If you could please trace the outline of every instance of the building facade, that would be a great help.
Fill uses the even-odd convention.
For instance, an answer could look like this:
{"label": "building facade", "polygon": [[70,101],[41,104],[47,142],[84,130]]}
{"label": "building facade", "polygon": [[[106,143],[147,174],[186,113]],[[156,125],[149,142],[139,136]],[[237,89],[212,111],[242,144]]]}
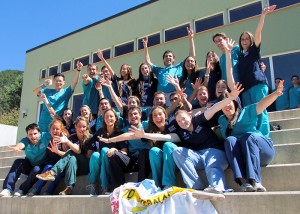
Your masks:
{"label": "building facade", "polygon": [[[38,121],[41,103],[32,92],[34,88],[42,83],[48,78],[53,78],[54,74],[62,72],[66,77],[66,85],[70,85],[76,68],[76,61],[80,60],[84,65],[82,74],[86,73],[86,65],[90,63],[97,63],[99,67],[103,66],[96,54],[97,49],[101,47],[106,58],[118,76],[120,76],[119,69],[124,62],[133,66],[134,77],[138,78],[138,67],[144,60],[142,40],[145,36],[149,36],[149,50],[152,62],[159,66],[163,65],[162,55],[165,50],[172,50],[175,54],[176,63],[182,61],[189,53],[186,26],[193,26],[195,33],[195,41],[197,60],[199,67],[205,67],[205,56],[208,51],[213,50],[220,55],[212,40],[212,35],[218,32],[224,32],[237,42],[242,31],[249,31],[254,33],[262,10],[263,5],[277,5],[276,10],[267,16],[262,34],[262,44],[261,49],[263,60],[267,66],[267,75],[271,88],[274,88],[274,77],[281,77],[289,83],[291,75],[300,73],[300,44],[299,40],[300,28],[300,0],[263,0],[259,1],[239,0],[224,1],[214,0],[209,1],[199,0],[153,0],[100,21],[31,49],[26,52],[26,59],[19,119],[18,140],[25,135],[25,127],[30,123]],[[82,97],[81,79],[69,103],[69,107],[73,109],[76,115],[81,105]],[[25,111],[27,116],[23,116]]]}

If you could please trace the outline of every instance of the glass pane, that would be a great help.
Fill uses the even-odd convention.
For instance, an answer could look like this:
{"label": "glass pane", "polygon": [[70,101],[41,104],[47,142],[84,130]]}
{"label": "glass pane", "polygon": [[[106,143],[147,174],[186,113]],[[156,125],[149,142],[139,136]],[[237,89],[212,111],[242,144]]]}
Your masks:
{"label": "glass pane", "polygon": [[58,66],[54,66],[54,67],[49,68],[49,76],[51,76],[57,74],[58,70]]}
{"label": "glass pane", "polygon": [[261,14],[262,9],[262,5],[260,0],[259,2],[258,2],[251,4],[238,8],[234,9],[229,11],[230,15],[230,22],[233,22],[244,19],[257,15]]}
{"label": "glass pane", "polygon": [[71,69],[71,62],[65,62],[67,63],[63,63],[61,66],[61,73],[68,71]]}
{"label": "glass pane", "polygon": [[41,79],[45,78],[46,76],[46,69],[45,69],[41,71]]}
{"label": "glass pane", "polygon": [[[160,44],[160,33],[156,33],[158,34],[155,34],[148,36],[148,47],[150,47],[155,45]],[[144,39],[142,38],[138,40],[138,50],[139,50],[143,49],[143,45],[142,40]]]}
{"label": "glass pane", "polygon": [[275,78],[279,77],[285,80],[285,86],[286,88],[290,86],[291,84],[291,76],[295,74],[298,75],[299,75],[300,62],[300,52],[295,52],[297,53],[283,54],[285,55],[273,56],[273,58],[274,74]]}
{"label": "glass pane", "polygon": [[75,70],[77,66],[76,65],[76,64],[78,60],[84,65],[82,66],[87,66],[89,63],[89,56],[85,56],[85,57],[78,58],[74,60],[74,68]]}
{"label": "glass pane", "polygon": [[179,38],[184,37],[188,35],[187,28],[187,27],[191,26],[188,24],[187,24],[171,29],[165,31],[165,42],[173,40]]}
{"label": "glass pane", "polygon": [[74,95],[73,98],[73,104],[72,108],[73,112],[73,119],[74,121],[77,117],[78,116],[79,116],[81,105],[82,107],[83,95],[84,94],[77,94],[79,95]]}
{"label": "glass pane", "polygon": [[300,3],[300,0],[269,0],[269,5],[276,5],[276,9],[278,9],[291,5],[295,4]]}
{"label": "glass pane", "polygon": [[[107,49],[103,51],[102,52],[105,59],[110,59],[110,49]],[[101,61],[97,55],[97,53],[94,53],[93,56],[93,63],[96,63]]]}
{"label": "glass pane", "polygon": [[196,32],[201,32],[210,29],[220,26],[222,26],[224,24],[223,17],[223,13],[203,19],[199,20],[195,22]]}
{"label": "glass pane", "polygon": [[134,42],[128,42],[130,43],[123,44],[115,47],[115,57],[118,56],[128,53],[133,52],[134,50]]}

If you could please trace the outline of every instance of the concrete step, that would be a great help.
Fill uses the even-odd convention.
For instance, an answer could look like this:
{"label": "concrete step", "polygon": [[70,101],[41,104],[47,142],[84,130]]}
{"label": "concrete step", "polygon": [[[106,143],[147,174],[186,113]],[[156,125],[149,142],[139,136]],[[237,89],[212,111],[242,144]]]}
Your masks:
{"label": "concrete step", "polygon": [[300,128],[300,117],[296,118],[294,118],[278,120],[274,120],[270,122],[273,125],[280,125],[281,129],[282,130],[289,129]]}
{"label": "concrete step", "polygon": [[10,150],[6,150],[4,151],[0,151],[0,158],[8,157],[15,156],[25,156],[24,153],[25,152],[15,152]]}
{"label": "concrete step", "polygon": [[260,214],[291,214],[298,213],[300,208],[300,203],[296,202],[300,200],[300,191],[294,191],[290,192],[277,192],[255,193],[225,193],[225,200],[221,201],[214,201],[212,202],[217,210],[219,214],[241,214],[239,213],[247,214],[251,214],[255,213]]}
{"label": "concrete step", "polygon": [[294,144],[281,144],[275,145],[276,152],[275,155],[274,159],[271,164],[283,164],[296,163],[300,163],[300,143],[296,143]]}
{"label": "concrete step", "polygon": [[296,109],[288,110],[281,111],[271,112],[267,113],[269,114],[269,119],[270,121],[277,120],[292,118],[300,117],[300,108]]}
{"label": "concrete step", "polygon": [[299,143],[300,141],[300,128],[297,128],[293,129],[287,129],[283,130],[273,131],[270,133],[270,138],[273,140],[274,144],[282,144]]}
{"label": "concrete step", "polygon": [[[42,210],[42,214],[63,213],[81,214],[84,213],[94,214],[105,213],[111,213],[109,196],[45,196],[23,197],[18,198],[6,197],[2,197],[0,201],[1,213],[28,214],[40,214]],[[277,192],[255,193],[225,193],[225,200],[221,201],[214,201],[212,202],[219,214],[238,214],[242,213],[245,214],[262,213],[266,214],[299,213],[300,205],[297,201],[300,201],[300,191],[293,191],[291,192]]]}
{"label": "concrete step", "polygon": [[0,149],[0,151],[6,151],[11,150],[6,146],[1,146]]}
{"label": "concrete step", "polygon": [[12,166],[12,165],[14,161],[15,160],[19,158],[24,158],[24,156],[14,156],[10,157],[0,158],[0,167],[8,166]]}

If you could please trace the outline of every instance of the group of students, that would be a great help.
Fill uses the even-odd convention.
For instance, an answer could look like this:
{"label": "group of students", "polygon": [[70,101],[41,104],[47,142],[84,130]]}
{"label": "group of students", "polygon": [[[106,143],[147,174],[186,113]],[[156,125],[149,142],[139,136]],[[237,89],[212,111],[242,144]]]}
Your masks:
{"label": "group of students", "polygon": [[[175,55],[169,50],[162,55],[165,67],[161,68],[151,62],[147,46],[147,37],[143,41],[146,61],[139,66],[139,77],[136,81],[132,75],[132,68],[127,64],[123,64],[120,70],[121,78],[118,77],[103,56],[101,50],[96,53],[104,65],[99,72],[96,64],[88,64],[88,73],[81,76],[83,80],[82,84],[84,96],[80,114],[73,123],[72,118],[72,110],[67,108],[68,102],[79,80],[82,64],[77,61],[77,71],[70,87],[64,88],[64,77],[61,73],[54,76],[54,89],[46,88],[52,83],[49,79],[32,91],[44,101],[38,125],[33,123],[26,127],[27,136],[10,149],[17,151],[24,151],[27,158],[15,160],[3,184],[2,196],[12,195],[17,180],[21,173],[29,175],[25,181],[14,194],[16,196],[41,194],[45,181],[51,181],[44,194],[52,194],[59,180],[64,176],[66,188],[58,194],[65,195],[71,194],[76,181],[76,175],[88,174],[88,190],[91,195],[104,194],[125,183],[125,172],[138,171],[138,182],[148,178],[150,174],[158,187],[165,188],[176,185],[176,168],[179,169],[186,187],[221,194],[226,191],[230,191],[226,185],[224,170],[229,166],[233,171],[235,180],[240,186],[242,191],[266,191],[261,179],[260,167],[271,163],[275,153],[272,141],[269,137],[270,130],[266,108],[274,102],[283,93],[283,81],[279,82],[277,90],[268,95],[267,79],[260,66],[261,58],[260,54],[261,34],[266,14],[274,10],[276,6],[270,6],[263,9],[255,36],[248,32],[242,32],[238,46],[223,33],[218,33],[213,36],[213,41],[223,54],[219,59],[214,51],[208,52],[206,60],[206,72],[200,72],[197,67],[192,29],[188,29],[190,54],[183,62],[174,65]],[[198,174],[198,170],[204,170],[209,184],[205,186]],[[101,192],[97,187],[99,183],[101,187]]]}

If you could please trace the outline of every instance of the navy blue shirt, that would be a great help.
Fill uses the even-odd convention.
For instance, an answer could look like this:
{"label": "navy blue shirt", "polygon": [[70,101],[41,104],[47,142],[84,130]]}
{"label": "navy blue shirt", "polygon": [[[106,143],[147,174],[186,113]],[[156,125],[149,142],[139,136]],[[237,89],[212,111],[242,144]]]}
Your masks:
{"label": "navy blue shirt", "polygon": [[258,48],[254,43],[253,45],[249,47],[248,51],[240,55],[238,59],[237,66],[238,74],[240,79],[240,83],[243,85],[244,91],[246,91],[252,87],[258,84],[264,83],[268,84],[267,79],[265,74],[260,68],[261,57],[260,52],[260,45]]}
{"label": "navy blue shirt", "polygon": [[217,136],[211,128],[209,121],[205,118],[204,113],[192,118],[192,122],[193,126],[194,129],[192,133],[187,130],[183,129],[179,127],[176,133],[181,140],[182,141],[176,144],[180,147],[183,147],[194,150],[200,150],[209,148],[213,148],[217,149],[224,150],[224,144],[219,140]]}

